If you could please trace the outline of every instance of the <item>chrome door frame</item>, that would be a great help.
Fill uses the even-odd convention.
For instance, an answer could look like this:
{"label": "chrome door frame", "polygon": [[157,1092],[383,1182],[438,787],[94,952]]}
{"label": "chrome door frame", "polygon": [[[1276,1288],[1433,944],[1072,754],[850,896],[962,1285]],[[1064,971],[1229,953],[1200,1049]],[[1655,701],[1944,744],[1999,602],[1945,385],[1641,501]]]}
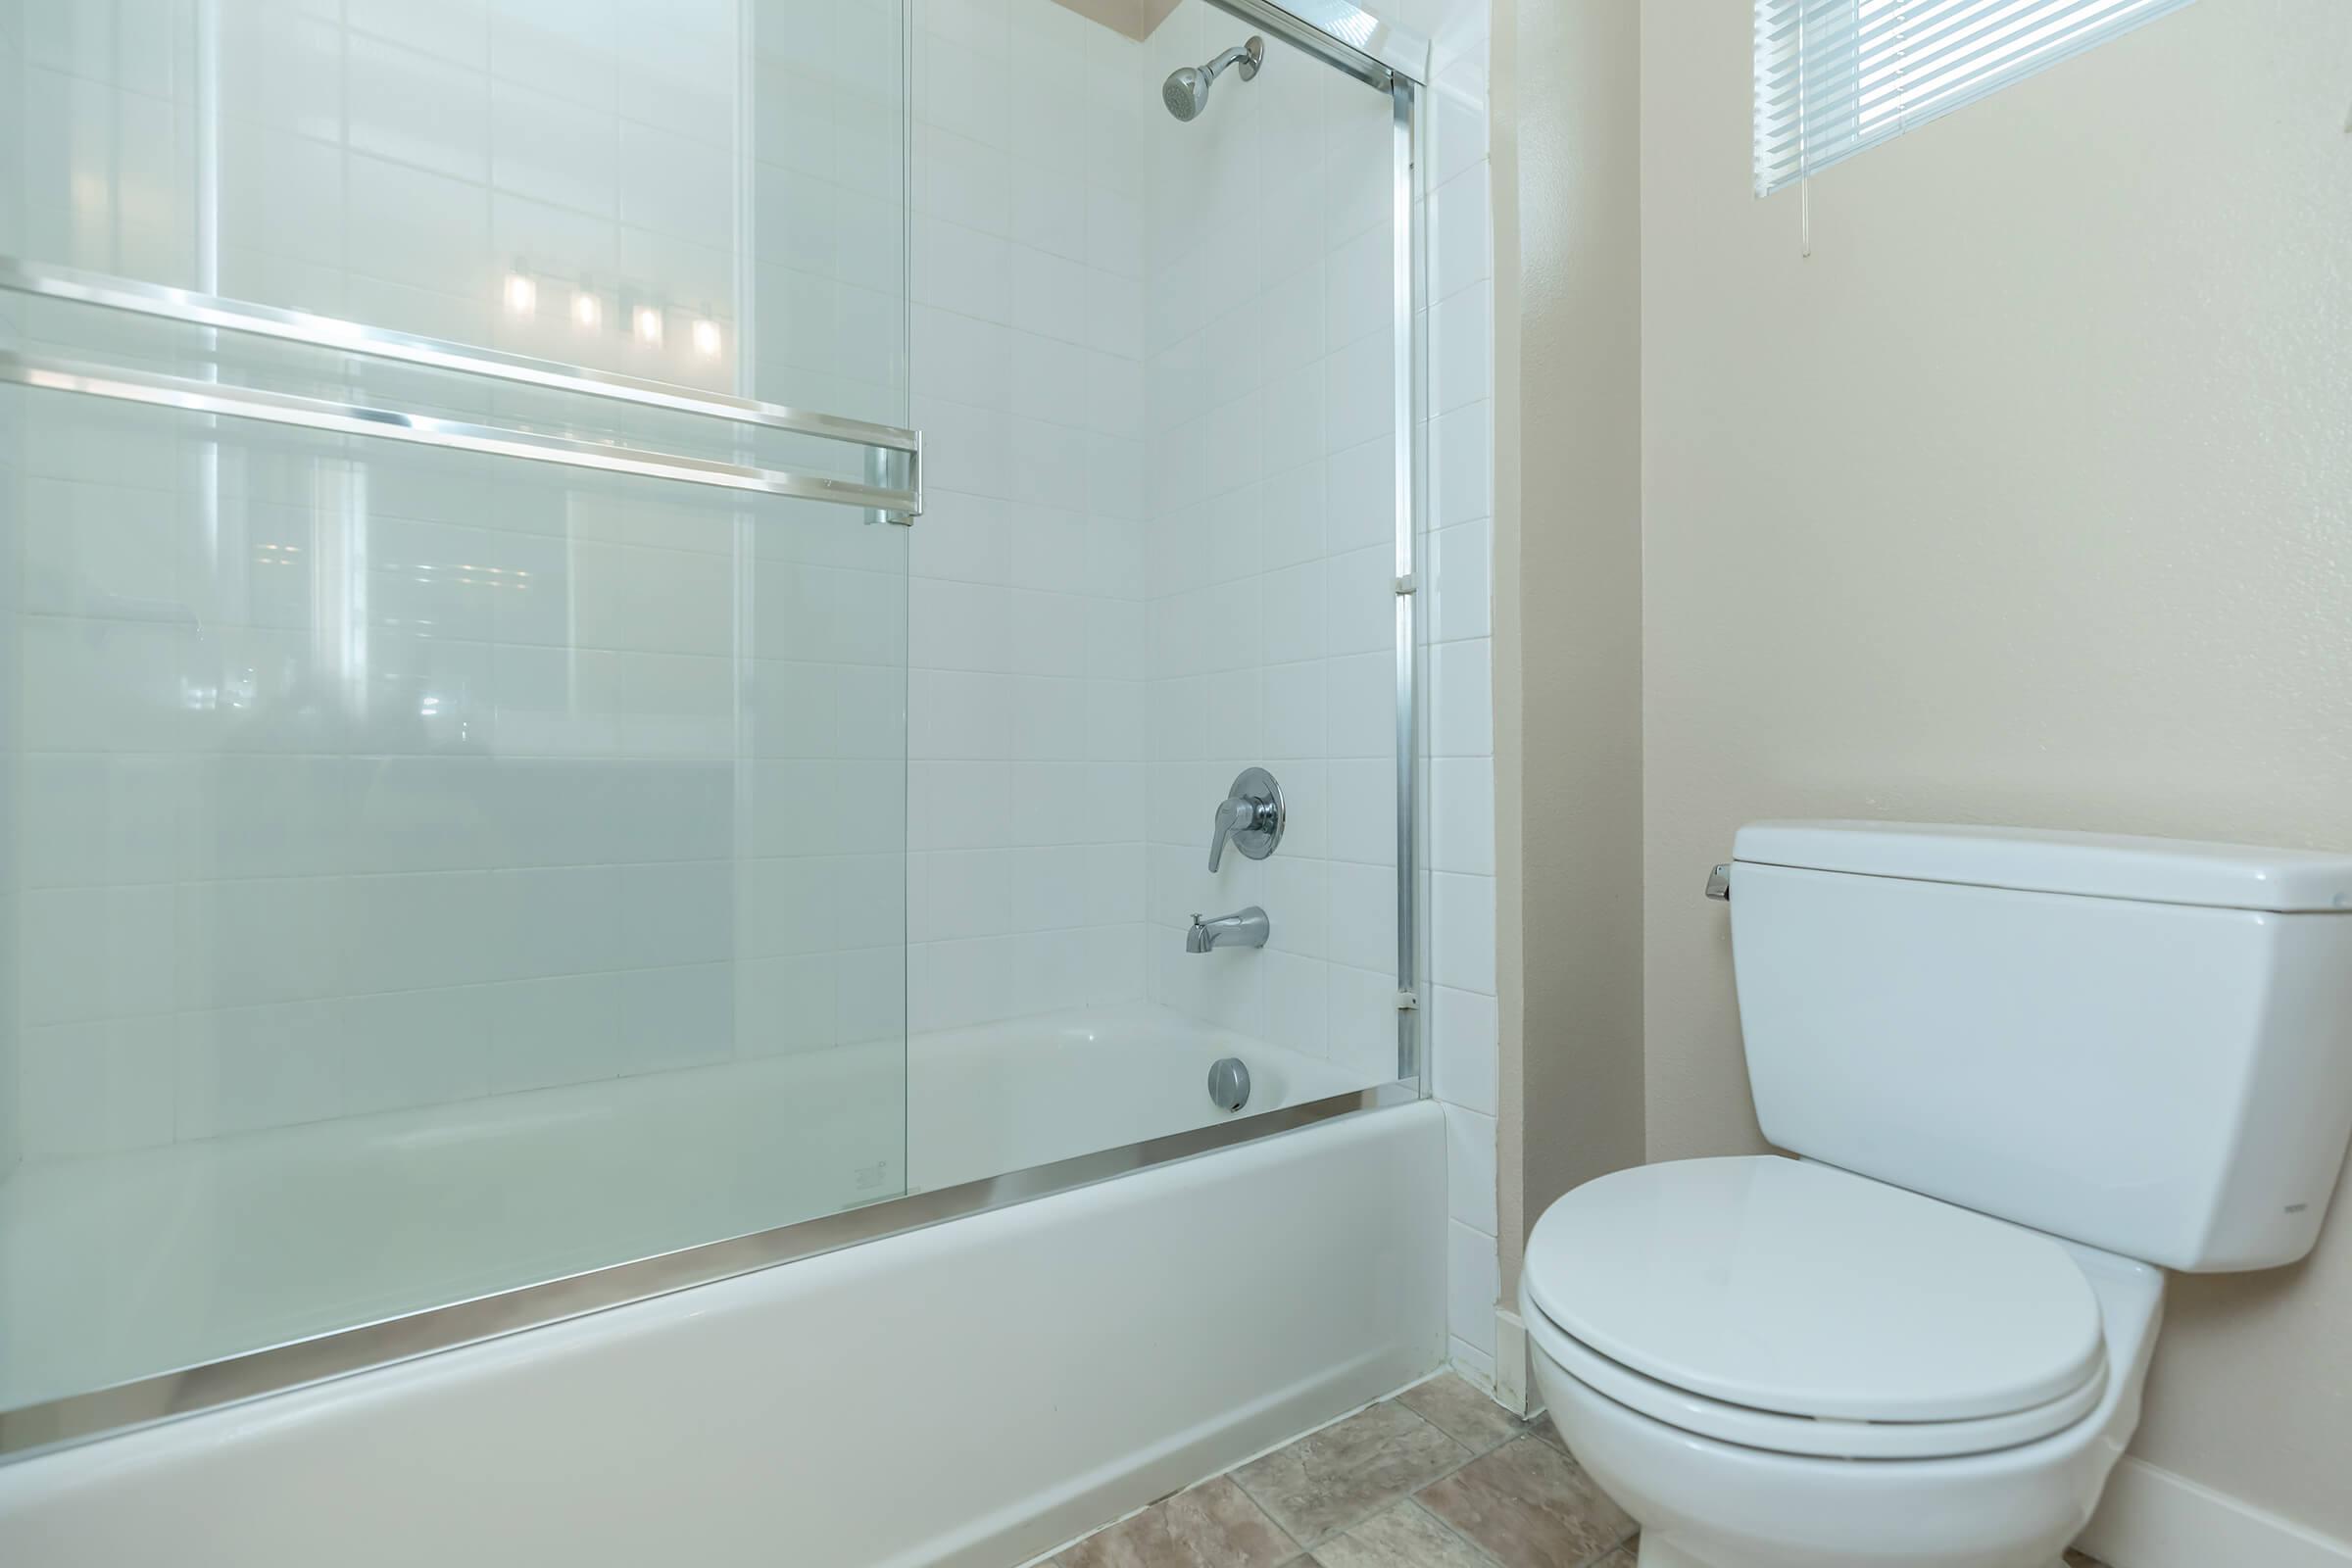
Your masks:
{"label": "chrome door frame", "polygon": [[1397,890],[1397,1075],[1429,1096],[1431,1083],[1420,992],[1423,944],[1420,855],[1421,692],[1422,669],[1420,543],[1427,512],[1426,334],[1426,202],[1418,184],[1426,126],[1420,108],[1424,87],[1401,73],[1393,79],[1393,239],[1395,364],[1396,772]]}
{"label": "chrome door frame", "polygon": [[1421,760],[1420,539],[1427,512],[1426,344],[1426,201],[1419,184],[1427,127],[1423,105],[1433,57],[1429,40],[1373,15],[1350,0],[1208,0],[1237,19],[1259,25],[1392,98],[1392,165],[1395,505],[1396,798],[1397,1078],[1415,1083],[1423,1097],[1432,1092],[1420,995],[1423,910],[1419,817]]}

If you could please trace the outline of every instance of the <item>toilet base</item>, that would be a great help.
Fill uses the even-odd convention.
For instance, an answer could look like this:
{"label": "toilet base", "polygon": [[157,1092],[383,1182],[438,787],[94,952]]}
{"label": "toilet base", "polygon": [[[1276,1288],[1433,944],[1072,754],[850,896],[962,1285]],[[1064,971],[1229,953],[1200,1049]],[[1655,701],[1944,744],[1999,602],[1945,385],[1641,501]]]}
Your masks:
{"label": "toilet base", "polygon": [[2051,1568],[2093,1511],[2106,1477],[2132,1429],[2122,1399],[2134,1408],[2144,1358],[2119,1391],[2112,1385],[2102,1413],[2037,1443],[1989,1454],[1864,1464],[1751,1449],[1687,1432],[1632,1410],[1576,1380],[1537,1344],[1533,1370],[1559,1433],[1592,1481],[1642,1528],[1640,1568]]}

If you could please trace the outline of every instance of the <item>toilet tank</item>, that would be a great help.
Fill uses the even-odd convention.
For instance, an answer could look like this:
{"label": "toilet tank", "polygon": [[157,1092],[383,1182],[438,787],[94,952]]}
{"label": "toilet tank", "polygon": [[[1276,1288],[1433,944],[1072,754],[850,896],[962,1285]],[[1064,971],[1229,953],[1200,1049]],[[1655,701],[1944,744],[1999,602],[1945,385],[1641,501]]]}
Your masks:
{"label": "toilet tank", "polygon": [[2292,1262],[2311,1249],[2352,1135],[2352,857],[2104,835],[1867,822],[1757,822],[1739,831],[1730,877],[1732,938],[1748,1070],[1763,1132],[1777,1146],[1824,1162],[2134,1258],[2190,1271],[2242,1270]]}

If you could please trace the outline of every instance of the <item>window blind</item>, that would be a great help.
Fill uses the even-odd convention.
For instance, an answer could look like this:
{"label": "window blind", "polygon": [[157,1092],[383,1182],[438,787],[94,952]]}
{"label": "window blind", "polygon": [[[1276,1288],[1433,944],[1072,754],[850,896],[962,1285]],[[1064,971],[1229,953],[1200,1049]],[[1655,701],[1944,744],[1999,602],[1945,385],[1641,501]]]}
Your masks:
{"label": "window blind", "polygon": [[1755,181],[1760,197],[2181,6],[2190,0],[1755,0]]}

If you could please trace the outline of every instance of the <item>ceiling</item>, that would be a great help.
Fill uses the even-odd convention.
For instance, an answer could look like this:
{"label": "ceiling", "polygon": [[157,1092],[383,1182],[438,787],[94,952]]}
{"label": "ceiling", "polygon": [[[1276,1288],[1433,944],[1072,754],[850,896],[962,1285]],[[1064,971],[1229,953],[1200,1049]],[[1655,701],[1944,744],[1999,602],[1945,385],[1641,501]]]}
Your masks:
{"label": "ceiling", "polygon": [[1176,7],[1180,0],[1056,0],[1068,9],[1134,38],[1146,39]]}

